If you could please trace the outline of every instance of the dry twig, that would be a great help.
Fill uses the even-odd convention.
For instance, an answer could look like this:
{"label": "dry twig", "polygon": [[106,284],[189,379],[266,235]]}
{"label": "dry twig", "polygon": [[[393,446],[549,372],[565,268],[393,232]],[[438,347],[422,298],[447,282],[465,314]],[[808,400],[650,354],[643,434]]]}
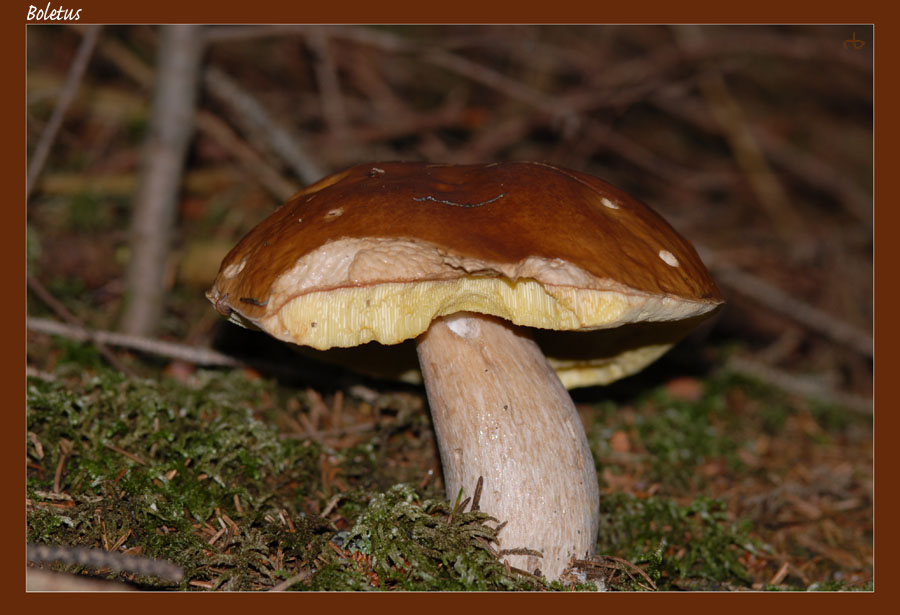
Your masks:
{"label": "dry twig", "polygon": [[70,325],[32,316],[27,322],[28,330],[50,335],[55,335],[79,341],[94,343],[101,343],[198,365],[221,367],[251,367],[273,374],[290,378],[321,379],[322,373],[312,368],[305,368],[299,364],[287,364],[271,361],[252,359],[243,359],[218,352],[208,348],[203,348],[151,338],[108,331],[88,329],[80,326]]}
{"label": "dry twig", "polygon": [[295,584],[306,580],[311,577],[311,573],[308,571],[303,571],[270,588],[268,591],[273,592],[280,592],[285,591]]}
{"label": "dry twig", "polygon": [[80,547],[41,545],[29,543],[26,547],[26,560],[34,562],[61,562],[65,564],[74,564],[99,569],[108,568],[117,572],[122,571],[133,572],[139,574],[156,576],[166,580],[178,582],[182,580],[184,574],[182,568],[170,562],[146,557],[115,552],[108,552],[101,549]]}
{"label": "dry twig", "polygon": [[[27,275],[27,285],[39,298],[59,316],[75,327],[83,328],[83,323],[76,317],[60,302],[35,278]],[[114,367],[123,373],[130,376],[135,376],[135,372],[123,363],[108,349],[104,343],[88,335],[87,339],[93,342],[102,356]]]}
{"label": "dry twig", "polygon": [[108,581],[95,578],[72,574],[52,572],[29,566],[26,569],[26,592],[115,592],[134,591],[135,587],[118,581]]}
{"label": "dry twig", "polygon": [[[750,125],[749,129],[764,151],[764,155],[785,172],[814,188],[829,194],[847,211],[871,230],[872,218],[872,198],[836,168],[832,168],[820,159],[809,152],[802,150],[783,137],[762,126]],[[683,95],[678,96],[655,94],[649,99],[655,106],[678,119],[710,134],[721,134],[721,127],[702,110],[695,100]]]}
{"label": "dry twig", "polygon": [[234,367],[243,366],[242,362],[235,358],[209,349],[196,347],[140,336],[100,330],[91,330],[79,325],[69,325],[42,318],[32,317],[27,320],[27,328],[36,332],[64,337],[75,340],[121,347],[200,365]]}
{"label": "dry twig", "polygon": [[138,456],[125,450],[115,446],[108,443],[104,443],[103,446],[108,449],[132,460],[141,465],[147,466],[148,464],[142,459]]}
{"label": "dry twig", "polygon": [[[572,566],[574,570],[583,571],[589,579],[598,578],[605,581],[611,577],[604,572],[611,570],[615,572],[624,572],[633,581],[637,583],[645,589],[655,591],[657,588],[651,577],[642,569],[625,559],[609,555],[601,555],[588,560],[572,559]],[[643,578],[646,584],[639,582],[635,575]]]}

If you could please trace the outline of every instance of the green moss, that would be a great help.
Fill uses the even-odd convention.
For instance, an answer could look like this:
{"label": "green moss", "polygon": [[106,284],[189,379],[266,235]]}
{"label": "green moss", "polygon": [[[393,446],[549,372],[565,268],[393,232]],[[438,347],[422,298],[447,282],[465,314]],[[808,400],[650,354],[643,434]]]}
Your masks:
{"label": "green moss", "polygon": [[[640,415],[635,419],[642,443],[651,455],[656,475],[664,478],[670,474],[682,478],[693,474],[694,469],[708,460],[725,457],[732,465],[738,465],[735,440],[726,432],[727,419],[722,398],[715,396],[706,396],[698,403],[681,400],[674,400],[663,392],[657,392],[653,397],[653,402],[657,409],[654,413]],[[682,484],[688,481],[680,480]]]}
{"label": "green moss", "polygon": [[[739,445],[734,428],[735,421],[729,410],[725,398],[715,392],[708,392],[697,402],[673,398],[663,389],[655,389],[641,396],[636,402],[634,410],[624,415],[620,406],[610,402],[598,404],[591,436],[595,443],[595,458],[610,459],[609,441],[613,433],[619,430],[633,433],[635,440],[642,452],[644,478],[648,481],[662,483],[670,490],[683,490],[698,481],[697,468],[710,460],[724,459],[729,467],[739,468],[741,463],[737,453]],[[617,465],[614,461],[603,465],[615,471]]]}
{"label": "green moss", "polygon": [[[750,427],[768,435],[773,435],[781,432],[790,416],[796,411],[784,393],[767,384],[742,375],[724,371],[706,382],[706,396],[721,400],[736,419],[732,424],[736,427],[743,426],[743,431]],[[729,401],[729,396],[734,396],[736,391],[741,399]]]}
{"label": "green moss", "polygon": [[[756,548],[749,539],[749,525],[731,522],[726,515],[724,503],[701,496],[685,506],[668,499],[655,497],[639,498],[626,494],[618,493],[601,496],[601,520],[597,552],[619,556],[643,568],[660,589],[675,589],[682,580],[702,579],[720,583],[746,584],[749,579],[739,559],[744,550]],[[638,590],[638,585],[626,582],[620,589]]]}
{"label": "green moss", "polygon": [[[421,465],[387,463],[392,459],[414,459],[433,454],[426,416],[408,400],[379,401],[379,412],[393,418],[391,432],[375,432],[337,449],[301,439],[280,439],[273,426],[296,390],[284,391],[271,382],[247,379],[241,372],[197,372],[186,381],[130,379],[102,367],[100,358],[86,346],[62,341],[56,345],[57,382],[27,379],[28,540],[41,543],[108,547],[120,540],[149,556],[169,559],[184,567],[186,575],[178,589],[259,590],[301,574],[290,589],[334,591],[437,590],[571,590],[559,582],[550,584],[507,570],[494,556],[494,524],[484,513],[458,510],[441,498],[433,482],[425,493],[398,482],[420,478]],[[700,497],[685,505],[670,498],[680,484],[701,485],[697,468],[711,460],[732,462],[738,444],[762,425],[786,421],[795,410],[780,406],[772,393],[753,383],[722,377],[712,380],[701,399],[693,403],[653,390],[625,411],[603,404],[591,429],[591,442],[605,466],[635,481],[660,481],[655,498],[612,493],[603,497],[597,553],[624,558],[647,573],[659,589],[731,589],[750,585],[740,557],[758,547],[748,538],[748,525],[730,520],[721,501]],[[619,465],[607,447],[612,432],[626,430],[636,452]],[[613,590],[646,589],[645,579],[623,572],[606,584]],[[829,416],[833,410],[812,408],[810,414],[838,431],[849,425]],[[859,588],[828,583],[812,588],[823,592]],[[324,460],[338,475],[323,484]],[[150,587],[173,588],[168,582],[151,579],[141,581]],[[766,404],[772,408],[770,419],[757,411]],[[228,527],[226,517],[239,529],[213,536]],[[59,495],[54,492],[55,476],[59,467]],[[586,582],[573,589],[592,590]],[[329,519],[319,515],[328,505]]]}
{"label": "green moss", "polygon": [[739,452],[760,435],[777,436],[783,432],[791,418],[808,412],[822,430],[810,443],[822,444],[844,435],[851,429],[871,430],[871,417],[851,412],[837,405],[809,402],[809,410],[792,402],[790,396],[763,383],[733,373],[723,372],[704,381],[702,397],[693,401],[673,397],[662,387],[643,393],[624,413],[622,406],[611,402],[599,402],[589,433],[596,459],[604,461],[598,470],[608,469],[615,474],[632,471],[634,462],[619,462],[610,447],[611,436],[617,431],[624,431],[633,437],[643,482],[660,484],[665,495],[704,488],[705,477],[698,469],[713,461],[735,474],[746,470]]}
{"label": "green moss", "polygon": [[[276,432],[253,418],[250,408],[269,384],[249,382],[238,374],[199,373],[188,386],[171,381],[127,380],[113,372],[103,370],[74,387],[30,379],[27,391],[28,451],[33,470],[28,479],[29,496],[38,508],[28,514],[28,540],[58,544],[102,545],[102,536],[111,541],[128,532],[147,554],[171,559],[193,570],[213,564],[200,554],[206,544],[195,528],[223,511],[235,520],[251,521],[227,561],[239,570],[267,540],[252,541],[254,527],[272,507],[299,515],[302,499],[316,484],[318,445],[278,440]],[[55,470],[65,447],[68,451],[59,486],[76,506],[56,514],[51,504]],[[44,457],[40,456],[31,439],[41,442]],[[241,504],[243,512],[236,511],[235,496]]]}
{"label": "green moss", "polygon": [[421,500],[417,492],[409,485],[396,485],[386,492],[373,497],[350,531],[336,537],[343,549],[334,550],[324,558],[325,563],[312,579],[309,589],[370,590],[374,589],[458,591],[462,590],[495,591],[538,588],[540,584],[536,579],[508,571],[490,551],[489,545],[496,538],[496,530],[488,524],[490,516],[478,511],[461,512],[452,510],[448,502],[436,500]]}

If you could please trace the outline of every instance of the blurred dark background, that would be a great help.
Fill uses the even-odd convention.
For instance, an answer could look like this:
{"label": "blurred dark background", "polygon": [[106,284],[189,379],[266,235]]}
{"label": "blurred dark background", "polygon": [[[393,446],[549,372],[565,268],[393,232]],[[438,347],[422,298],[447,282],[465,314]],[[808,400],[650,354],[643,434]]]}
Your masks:
{"label": "blurred dark background", "polygon": [[30,316],[61,319],[60,306],[70,312],[69,323],[206,347],[224,324],[204,297],[225,251],[296,189],[324,175],[363,161],[402,160],[466,163],[524,159],[545,161],[591,173],[627,190],[658,211],[697,246],[729,302],[703,341],[730,350],[731,365],[801,394],[836,400],[866,412],[872,395],[872,27],[855,26],[194,26],[169,37],[164,27],[29,26],[27,53],[29,189],[27,236]]}

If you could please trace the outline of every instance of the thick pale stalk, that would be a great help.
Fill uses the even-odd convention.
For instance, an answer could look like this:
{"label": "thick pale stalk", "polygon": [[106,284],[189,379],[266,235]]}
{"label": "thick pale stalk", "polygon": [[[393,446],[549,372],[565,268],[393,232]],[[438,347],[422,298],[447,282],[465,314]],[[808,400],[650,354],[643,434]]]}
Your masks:
{"label": "thick pale stalk", "polygon": [[467,497],[473,495],[479,476],[484,478],[479,508],[507,524],[499,533],[501,549],[529,549],[542,552],[543,556],[506,555],[509,564],[533,572],[537,569],[550,580],[558,578],[572,555],[581,558],[593,554],[599,515],[599,492],[596,473],[584,430],[572,400],[536,344],[515,327],[498,319],[477,314],[463,313],[436,320],[418,340],[418,352],[440,450],[447,496],[452,502],[461,487]]}

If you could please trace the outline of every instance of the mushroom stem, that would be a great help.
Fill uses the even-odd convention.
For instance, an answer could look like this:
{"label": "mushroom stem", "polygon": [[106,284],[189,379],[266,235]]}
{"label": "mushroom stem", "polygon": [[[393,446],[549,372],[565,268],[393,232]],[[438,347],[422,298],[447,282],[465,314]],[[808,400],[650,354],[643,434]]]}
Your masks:
{"label": "mushroom stem", "polygon": [[504,556],[510,565],[532,572],[537,570],[551,581],[560,577],[572,556],[580,558],[593,555],[599,520],[599,491],[596,472],[581,420],[570,397],[537,345],[518,328],[493,317],[463,312],[436,320],[418,339],[417,348],[441,456],[447,496],[452,502],[461,488],[471,496],[480,475],[484,478],[480,508],[507,525],[498,534],[501,550],[526,549],[542,552],[543,557],[517,554]]}

